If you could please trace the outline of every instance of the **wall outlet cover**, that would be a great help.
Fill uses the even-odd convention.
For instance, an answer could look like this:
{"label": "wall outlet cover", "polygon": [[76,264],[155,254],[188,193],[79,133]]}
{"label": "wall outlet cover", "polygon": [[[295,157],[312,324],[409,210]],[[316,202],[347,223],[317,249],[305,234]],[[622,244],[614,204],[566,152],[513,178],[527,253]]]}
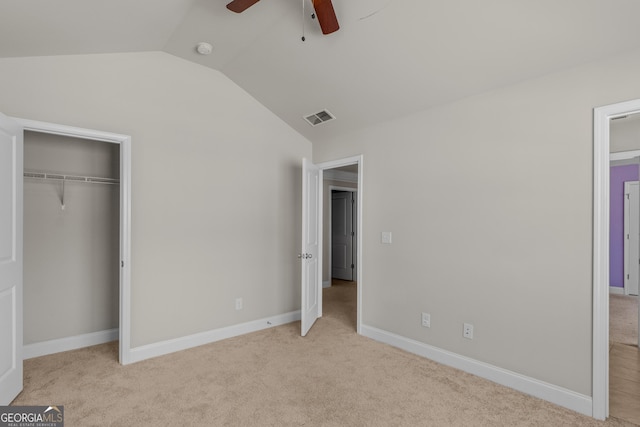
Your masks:
{"label": "wall outlet cover", "polygon": [[463,337],[469,339],[473,339],[473,324],[468,323],[464,323],[463,328]]}

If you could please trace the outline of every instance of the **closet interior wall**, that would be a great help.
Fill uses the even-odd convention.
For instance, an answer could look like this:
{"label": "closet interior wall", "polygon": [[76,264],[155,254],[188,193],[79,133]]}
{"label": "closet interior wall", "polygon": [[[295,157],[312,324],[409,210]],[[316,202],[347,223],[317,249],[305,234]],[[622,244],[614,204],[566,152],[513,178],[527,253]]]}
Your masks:
{"label": "closet interior wall", "polygon": [[[66,181],[51,179],[24,178],[24,345],[110,330],[118,327],[119,301],[119,185]],[[108,143],[27,131],[24,138],[24,173],[32,171],[119,179],[119,144]]]}

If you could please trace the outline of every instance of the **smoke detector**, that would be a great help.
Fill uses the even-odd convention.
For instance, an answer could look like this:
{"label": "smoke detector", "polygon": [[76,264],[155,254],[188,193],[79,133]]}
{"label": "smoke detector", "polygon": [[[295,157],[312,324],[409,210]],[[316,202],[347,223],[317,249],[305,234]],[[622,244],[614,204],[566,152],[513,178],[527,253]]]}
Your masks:
{"label": "smoke detector", "polygon": [[196,50],[199,54],[204,55],[208,55],[212,52],[213,48],[213,47],[210,43],[204,42],[198,42],[196,46]]}

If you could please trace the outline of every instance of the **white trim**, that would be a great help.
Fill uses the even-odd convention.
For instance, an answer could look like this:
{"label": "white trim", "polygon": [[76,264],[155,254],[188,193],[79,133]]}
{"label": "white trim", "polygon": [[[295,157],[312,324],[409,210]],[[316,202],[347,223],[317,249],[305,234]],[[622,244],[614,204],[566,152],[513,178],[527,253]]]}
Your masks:
{"label": "white trim", "polygon": [[28,359],[86,347],[105,343],[117,340],[119,335],[118,328],[112,329],[63,338],[25,345],[23,347],[23,358]]}
{"label": "white trim", "polygon": [[609,356],[608,352],[609,302],[609,216],[609,187],[610,159],[615,156],[609,154],[610,146],[610,119],[617,117],[640,112],[640,99],[616,104],[595,108],[593,114],[594,129],[593,164],[594,169],[593,176],[593,293],[592,381],[593,417],[600,420],[605,420],[609,413]]}
{"label": "white trim", "polygon": [[511,371],[504,369],[414,340],[389,332],[369,326],[362,325],[362,335],[375,340],[407,351],[440,363],[469,373],[530,395],[537,397],[580,413],[586,415],[592,415],[592,401],[591,397]]}
{"label": "white trim", "polygon": [[25,131],[30,131],[119,144],[120,148],[120,254],[121,260],[120,277],[119,360],[121,364],[130,364],[130,352],[131,310],[130,306],[131,296],[130,284],[131,278],[131,151],[131,136],[113,133],[25,119],[15,118],[23,127]]}
{"label": "white trim", "polygon": [[133,348],[130,350],[130,362],[132,363],[164,355],[215,342],[229,338],[297,321],[301,320],[301,311],[296,311],[239,324],[208,331],[173,339]]}
{"label": "white trim", "polygon": [[632,150],[628,151],[625,151],[613,153],[610,153],[610,162],[624,160],[633,159],[637,157],[640,157],[640,150]]}
{"label": "white trim", "polygon": [[[354,192],[356,193],[355,209],[356,207],[356,221],[357,219],[357,209],[359,208],[357,205],[357,188],[337,186],[333,185],[329,185],[329,200],[328,198],[329,205],[328,209],[329,215],[328,221],[329,225],[329,236],[328,245],[330,249],[329,254],[331,255],[332,241],[332,190]],[[332,276],[332,257],[333,256],[329,256],[328,263],[327,261],[329,278],[328,282],[330,287],[333,277]],[[357,269],[358,265],[356,259],[356,279],[357,277]],[[358,252],[356,247],[356,258]],[[358,241],[356,235],[356,245]],[[357,229],[357,223],[356,225],[356,231]]]}
{"label": "white trim", "polygon": [[[357,303],[357,312],[356,333],[361,334],[362,325],[363,299],[364,280],[363,277],[363,247],[362,243],[363,217],[364,206],[363,201],[363,189],[364,159],[363,154],[351,157],[321,163],[317,165],[322,170],[331,169],[339,167],[357,164],[358,168],[357,195],[358,212],[357,213]],[[321,248],[320,253],[324,250]]]}
{"label": "white trim", "polygon": [[[318,223],[318,268],[316,280],[317,285],[322,283],[324,255],[323,251],[324,239],[324,222],[323,218],[324,206],[324,178],[323,180],[324,172],[323,168],[318,168],[319,178],[319,188],[317,188],[317,213],[316,220]],[[318,318],[323,316],[323,287],[318,285],[317,290],[318,311],[317,314]]]}
{"label": "white trim", "polygon": [[625,295],[625,291],[624,288],[610,286],[609,289],[609,294]]}
{"label": "white trim", "polygon": [[631,159],[626,159],[613,161],[610,161],[610,166],[613,167],[630,165],[634,165],[638,166],[639,164],[639,158],[633,158]]}

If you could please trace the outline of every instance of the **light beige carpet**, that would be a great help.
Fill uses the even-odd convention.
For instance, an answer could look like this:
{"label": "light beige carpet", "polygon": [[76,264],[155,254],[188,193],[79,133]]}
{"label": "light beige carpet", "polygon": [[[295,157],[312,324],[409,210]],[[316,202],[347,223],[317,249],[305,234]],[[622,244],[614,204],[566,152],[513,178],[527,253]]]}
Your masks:
{"label": "light beige carpet", "polygon": [[[318,321],[307,337],[300,337],[299,322],[262,331],[126,366],[117,364],[117,343],[112,343],[25,361],[25,389],[15,401],[16,405],[65,405],[66,426],[411,426],[628,426],[633,425],[612,418],[604,423],[473,376],[357,335],[355,331],[355,286],[342,284],[325,290],[325,316]],[[345,312],[345,307],[352,307],[351,312]]]}
{"label": "light beige carpet", "polygon": [[630,296],[610,294],[609,299],[610,304],[609,340],[615,342],[630,345],[638,345],[638,296]]}

